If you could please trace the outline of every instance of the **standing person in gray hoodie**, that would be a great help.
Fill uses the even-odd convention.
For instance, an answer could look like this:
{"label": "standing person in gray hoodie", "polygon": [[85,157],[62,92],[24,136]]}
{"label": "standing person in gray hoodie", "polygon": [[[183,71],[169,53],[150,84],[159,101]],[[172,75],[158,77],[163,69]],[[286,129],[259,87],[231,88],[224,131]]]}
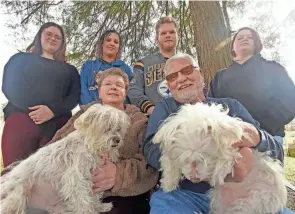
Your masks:
{"label": "standing person in gray hoodie", "polygon": [[167,59],[174,55],[176,51],[176,47],[178,39],[177,25],[175,21],[172,17],[161,17],[157,23],[155,28],[156,32],[156,41],[158,45],[160,52],[154,54],[146,57],[136,62],[134,68],[134,77],[130,84],[128,96],[132,104],[135,104],[144,113],[151,115],[154,109],[154,106],[164,97],[168,97],[170,93],[166,83],[163,70]]}

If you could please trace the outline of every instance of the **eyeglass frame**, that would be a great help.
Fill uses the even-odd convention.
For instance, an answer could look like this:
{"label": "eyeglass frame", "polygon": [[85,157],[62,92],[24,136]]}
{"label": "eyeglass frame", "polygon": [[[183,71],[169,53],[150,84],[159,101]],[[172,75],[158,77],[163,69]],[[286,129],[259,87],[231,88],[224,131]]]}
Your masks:
{"label": "eyeglass frame", "polygon": [[53,38],[58,42],[62,42],[63,38],[56,34],[53,34],[52,32],[44,30],[43,32],[42,32],[47,39],[52,39]]}
{"label": "eyeglass frame", "polygon": [[[199,66],[195,65],[189,65],[185,67],[178,71],[167,75],[165,78],[167,82],[174,82],[178,77],[178,73],[180,73],[185,76],[187,76],[191,74],[192,72],[193,74],[194,69],[199,69]],[[177,74],[172,80],[169,80],[169,75],[171,78],[171,75],[174,75]],[[192,69],[188,71],[190,72],[185,72],[185,68],[186,70],[187,68],[191,68]]]}

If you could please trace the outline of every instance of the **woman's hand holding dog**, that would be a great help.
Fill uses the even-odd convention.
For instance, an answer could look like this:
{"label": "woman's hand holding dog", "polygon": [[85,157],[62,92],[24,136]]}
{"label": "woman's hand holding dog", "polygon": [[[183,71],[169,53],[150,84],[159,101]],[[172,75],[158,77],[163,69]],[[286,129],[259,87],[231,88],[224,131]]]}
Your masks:
{"label": "woman's hand holding dog", "polygon": [[30,118],[34,121],[35,124],[41,124],[45,122],[46,122],[54,117],[54,113],[45,105],[36,105],[38,106],[29,107],[29,111],[30,109],[31,111],[29,114]]}
{"label": "woman's hand holding dog", "polygon": [[111,159],[106,159],[105,165],[102,168],[98,169],[94,169],[92,172],[93,178],[92,176],[93,188],[92,187],[93,191],[94,194],[105,191],[110,189],[114,186],[115,182],[116,175],[117,169],[116,165],[109,160]]}

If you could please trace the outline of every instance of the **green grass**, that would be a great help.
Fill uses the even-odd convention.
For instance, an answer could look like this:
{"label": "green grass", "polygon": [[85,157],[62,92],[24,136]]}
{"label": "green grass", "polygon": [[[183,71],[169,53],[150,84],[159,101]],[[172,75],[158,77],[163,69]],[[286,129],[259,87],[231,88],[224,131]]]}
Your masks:
{"label": "green grass", "polygon": [[295,183],[295,158],[293,157],[285,157],[285,161],[284,170],[286,179],[293,184]]}
{"label": "green grass", "polygon": [[[293,185],[295,182],[295,157],[288,157],[285,152],[285,159],[284,164],[285,162],[284,169],[286,179],[292,183]],[[285,145],[288,144],[289,146],[289,148],[291,144],[295,143],[295,131],[286,131],[286,135],[284,141]]]}

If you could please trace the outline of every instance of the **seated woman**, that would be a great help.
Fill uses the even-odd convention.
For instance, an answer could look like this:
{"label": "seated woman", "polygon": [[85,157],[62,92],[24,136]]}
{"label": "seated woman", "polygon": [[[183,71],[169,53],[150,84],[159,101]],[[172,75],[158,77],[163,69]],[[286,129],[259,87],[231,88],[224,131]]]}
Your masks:
{"label": "seated woman", "polygon": [[85,105],[94,101],[98,100],[99,96],[95,79],[97,73],[113,67],[119,68],[125,72],[128,75],[129,81],[132,79],[133,75],[132,69],[120,59],[121,57],[122,43],[121,38],[119,33],[114,30],[106,30],[100,37],[97,43],[96,48],[96,54],[97,60],[88,60],[83,64],[80,75],[81,75],[81,89],[80,104]]}
{"label": "seated woman", "polygon": [[282,145],[284,134],[284,126],[290,122],[295,117],[295,85],[283,66],[276,62],[265,60],[260,54],[262,48],[262,44],[258,33],[255,30],[245,27],[238,30],[233,38],[231,46],[233,62],[229,67],[217,73],[211,83],[208,95],[209,97],[220,98],[226,97],[238,100],[260,124],[260,126],[274,136]]}
{"label": "seated woman", "polygon": [[[99,77],[97,83],[99,94],[102,104],[106,105],[110,105],[125,112],[131,118],[131,126],[124,139],[124,144],[119,150],[121,158],[119,162],[115,164],[106,159],[106,165],[101,169],[93,169],[93,190],[94,194],[100,192],[105,191],[105,202],[113,202],[114,208],[107,214],[145,214],[149,214],[149,209],[148,192],[157,184],[158,178],[158,172],[154,169],[148,166],[142,153],[142,146],[146,130],[147,122],[147,118],[135,105],[123,104],[127,93],[129,84],[127,75],[118,68],[110,68],[103,72],[99,73]],[[74,122],[83,112],[97,101],[95,101],[85,106],[71,118],[65,126],[57,132],[55,136],[50,143],[52,143],[65,137],[74,130]],[[35,189],[37,195],[44,194],[47,196],[37,198],[49,198],[47,194],[51,194],[57,201],[51,200],[51,206],[56,206],[58,200],[55,193],[42,186]],[[30,203],[35,205],[34,207],[45,209],[41,201],[31,200]]]}
{"label": "seated woman", "polygon": [[33,42],[27,49],[30,53],[18,53],[11,57],[4,68],[2,90],[8,101],[8,105],[4,108],[5,122],[2,138],[2,147],[3,163],[5,167],[18,160],[25,158],[50,141],[57,130],[61,128],[68,120],[71,116],[71,110],[79,103],[80,89],[80,78],[77,69],[73,66],[65,62],[66,41],[63,29],[57,23],[48,22],[41,26]]}

